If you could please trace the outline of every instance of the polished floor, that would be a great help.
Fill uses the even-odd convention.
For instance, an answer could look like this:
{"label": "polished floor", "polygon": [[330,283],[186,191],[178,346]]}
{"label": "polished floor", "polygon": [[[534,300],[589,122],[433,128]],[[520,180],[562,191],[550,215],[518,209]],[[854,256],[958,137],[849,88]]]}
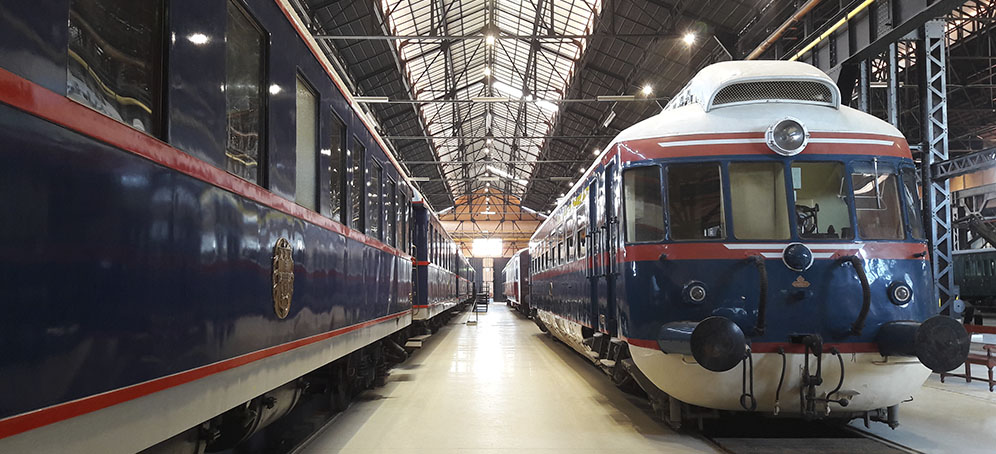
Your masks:
{"label": "polished floor", "polygon": [[[464,323],[472,314],[463,313],[432,337],[407,362],[392,370],[387,386],[362,393],[347,410],[333,420],[298,452],[306,453],[616,453],[706,453],[719,452],[712,444],[694,436],[676,433],[652,418],[646,402],[618,391],[604,375],[571,350],[540,332],[533,323],[511,312],[504,304],[492,304],[489,313],[481,315],[477,326]],[[934,375],[912,402],[902,405],[901,427],[893,431],[883,424],[872,424],[871,433],[926,453],[996,453],[996,394],[990,394],[983,383],[967,384],[954,378],[941,385]]]}
{"label": "polished floor", "polygon": [[603,374],[575,353],[539,331],[533,323],[509,311],[503,303],[491,304],[489,313],[481,315],[477,326],[463,323],[471,314],[463,313],[425,342],[425,346],[399,367],[392,370],[387,386],[365,393],[301,450],[307,453],[597,453],[617,452],[636,453],[719,453],[705,441],[676,433],[652,419],[646,404],[617,390]]}

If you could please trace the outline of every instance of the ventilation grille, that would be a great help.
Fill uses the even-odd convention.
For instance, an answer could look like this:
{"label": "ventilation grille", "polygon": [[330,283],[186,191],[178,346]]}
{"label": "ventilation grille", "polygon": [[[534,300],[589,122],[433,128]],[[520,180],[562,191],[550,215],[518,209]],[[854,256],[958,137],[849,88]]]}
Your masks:
{"label": "ventilation grille", "polygon": [[712,105],[717,106],[736,103],[760,101],[775,101],[782,100],[811,102],[835,106],[835,101],[831,89],[823,83],[808,81],[759,81],[733,84],[722,89],[715,95]]}

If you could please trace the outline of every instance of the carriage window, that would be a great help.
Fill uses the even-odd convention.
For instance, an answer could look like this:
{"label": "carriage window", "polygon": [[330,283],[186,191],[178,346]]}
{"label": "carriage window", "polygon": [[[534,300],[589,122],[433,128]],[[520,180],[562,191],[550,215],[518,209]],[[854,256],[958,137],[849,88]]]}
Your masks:
{"label": "carriage window", "polygon": [[869,163],[865,165],[859,165],[855,172],[851,175],[859,233],[863,239],[901,239],[905,237],[903,230],[896,174],[890,169],[881,167],[875,163]]}
{"label": "carriage window", "polygon": [[296,82],[296,163],[295,167],[296,173],[295,200],[297,204],[315,210],[317,192],[316,188],[317,150],[317,108],[315,94],[305,81],[299,76]]}
{"label": "carriage window", "polygon": [[346,220],[344,214],[347,203],[346,198],[346,152],[346,128],[341,119],[333,113],[332,117],[331,132],[330,165],[330,210],[331,218],[345,224]]}
{"label": "carriage window", "polygon": [[397,194],[397,214],[398,218],[397,225],[397,232],[399,248],[403,250],[409,250],[406,249],[408,233],[407,232],[407,211],[408,203],[403,193],[400,189]]}
{"label": "carriage window", "polygon": [[383,168],[378,164],[374,162],[370,176],[370,180],[366,182],[368,208],[369,217],[368,222],[368,232],[372,237],[383,240],[381,226],[383,219],[383,207],[381,203],[381,197],[382,189],[381,184],[383,173]]}
{"label": "carriage window", "polygon": [[910,224],[910,230],[913,238],[922,240],[925,239],[924,226],[922,220],[921,204],[917,186],[916,172],[914,168],[910,167],[904,167],[901,172],[903,184],[903,191],[905,198],[908,216],[908,220]]}
{"label": "carriage window", "polygon": [[384,195],[385,211],[386,215],[384,228],[385,236],[390,246],[397,246],[396,211],[395,207],[397,203],[396,196],[396,183],[390,180],[386,186],[387,190]]}
{"label": "carriage window", "polygon": [[735,236],[739,239],[788,239],[790,235],[785,184],[784,166],[777,162],[739,162],[729,164],[731,203]]}
{"label": "carriage window", "polygon": [[576,243],[577,257],[581,258],[585,257],[587,253],[586,246],[587,224],[587,217],[585,211],[586,206],[583,202],[577,211],[577,223],[578,229],[576,233],[577,238]]}
{"label": "carriage window", "polygon": [[719,166],[714,163],[694,163],[692,164],[673,164],[668,166],[667,193],[667,204],[672,238],[678,240],[689,240],[721,238],[725,236],[725,219]]}
{"label": "carriage window", "polygon": [[226,146],[227,170],[240,177],[258,184],[263,184],[260,164],[264,147],[263,126],[263,97],[264,91],[263,68],[264,38],[261,30],[235,2],[228,1],[228,20],[225,39],[226,45],[226,78],[225,91],[227,111],[227,137]]}
{"label": "carriage window", "polygon": [[67,80],[67,96],[137,130],[153,134],[159,133],[159,122],[162,111],[162,62],[164,9],[162,0],[137,2],[129,0],[73,0],[70,5]]}
{"label": "carriage window", "polygon": [[795,216],[799,237],[806,239],[853,239],[853,231],[850,221],[850,212],[847,201],[842,190],[845,186],[843,164],[838,162],[794,162],[792,166],[792,179],[795,196]]}
{"label": "carriage window", "polygon": [[351,227],[362,232],[365,232],[365,207],[363,202],[364,198],[363,194],[366,187],[364,182],[367,178],[364,174],[365,166],[365,149],[356,137],[354,136],[350,153],[352,160],[352,176],[350,188],[350,196],[352,208],[351,221]]}
{"label": "carriage window", "polygon": [[645,166],[623,170],[623,181],[625,200],[626,242],[635,242],[659,241],[664,239],[665,233],[663,202],[661,195],[661,178],[659,166]]}

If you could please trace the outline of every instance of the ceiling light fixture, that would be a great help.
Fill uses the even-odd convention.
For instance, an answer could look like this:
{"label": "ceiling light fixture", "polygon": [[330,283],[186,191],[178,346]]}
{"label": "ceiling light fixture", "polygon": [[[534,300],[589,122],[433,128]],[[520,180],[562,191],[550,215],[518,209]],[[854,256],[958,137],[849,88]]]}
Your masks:
{"label": "ceiling light fixture", "polygon": [[600,95],[596,97],[596,100],[601,102],[620,101],[632,101],[637,98],[633,95]]}
{"label": "ceiling light fixture", "polygon": [[356,102],[365,103],[385,103],[389,102],[389,98],[385,96],[357,96],[353,98]]}
{"label": "ceiling light fixture", "polygon": [[487,34],[486,36],[485,34],[485,41],[486,45],[490,46],[494,45],[496,40],[495,36],[491,34]]}
{"label": "ceiling light fixture", "polygon": [[642,95],[648,96],[652,94],[653,93],[653,89],[652,85],[648,84],[647,84],[642,87],[641,93],[644,94]]}
{"label": "ceiling light fixture", "polygon": [[685,34],[682,38],[686,45],[691,45],[695,42],[696,38],[696,34],[690,32]]}

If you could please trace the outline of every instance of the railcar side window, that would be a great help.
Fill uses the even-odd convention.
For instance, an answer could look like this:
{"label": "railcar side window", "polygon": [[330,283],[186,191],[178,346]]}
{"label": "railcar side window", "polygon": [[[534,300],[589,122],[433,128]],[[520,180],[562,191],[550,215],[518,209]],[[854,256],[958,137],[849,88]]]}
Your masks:
{"label": "railcar side window", "polygon": [[665,236],[664,211],[661,193],[661,175],[659,166],[654,165],[627,169],[623,171],[624,202],[626,229],[626,242],[634,242],[661,241]]}
{"label": "railcar side window", "polygon": [[366,189],[364,172],[365,168],[365,149],[358,139],[354,137],[352,143],[351,151],[352,165],[352,176],[350,188],[350,196],[352,208],[351,221],[350,227],[365,233],[365,219],[364,190]]}
{"label": "railcar side window", "polygon": [[719,165],[714,163],[691,163],[689,164],[672,164],[668,166],[667,191],[667,203],[672,239],[683,240],[715,239],[725,237],[725,218]]}
{"label": "railcar side window", "polygon": [[162,111],[162,56],[164,29],[164,1],[102,0],[73,0],[70,5],[67,80],[67,93],[68,97],[116,120],[146,133],[157,134]]}
{"label": "railcar side window", "polygon": [[227,131],[226,146],[227,170],[240,177],[255,183],[262,184],[262,155],[265,144],[263,129],[264,121],[263,112],[264,80],[263,75],[264,39],[262,29],[234,2],[228,1],[228,19],[225,37],[226,47],[226,78],[225,91],[227,111]]}
{"label": "railcar side window", "polygon": [[739,239],[787,239],[791,236],[788,217],[784,165],[778,162],[737,162],[729,164],[731,204],[734,226],[734,236]]}
{"label": "railcar side window", "polygon": [[396,214],[396,210],[395,208],[397,203],[396,194],[396,183],[390,180],[386,186],[387,189],[384,195],[385,199],[385,208],[386,218],[384,228],[385,236],[389,245],[393,247],[397,245]]}
{"label": "railcar side window", "polygon": [[794,162],[792,166],[792,181],[795,194],[795,218],[797,231],[800,237],[806,239],[853,239],[853,231],[850,220],[850,211],[847,198],[843,196],[842,188],[846,188],[844,177],[845,173],[843,164],[839,162]]}
{"label": "railcar side window", "polygon": [[924,225],[922,221],[922,208],[916,181],[916,172],[914,168],[910,167],[903,167],[901,173],[903,184],[903,192],[905,197],[908,220],[910,224],[910,230],[913,238],[922,240],[925,239],[924,229]]}
{"label": "railcar side window", "polygon": [[331,127],[330,174],[330,210],[331,218],[345,224],[346,220],[344,213],[347,205],[346,194],[346,158],[347,152],[346,145],[347,141],[345,125],[339,117],[333,113]]}
{"label": "railcar side window", "polygon": [[896,175],[892,170],[873,163],[863,165],[856,165],[855,172],[851,175],[859,233],[863,239],[897,240],[905,237],[903,229]]}
{"label": "railcar side window", "polygon": [[378,163],[374,162],[372,170],[370,173],[370,179],[367,183],[368,209],[369,216],[368,223],[368,232],[372,237],[383,240],[381,225],[383,220],[383,208],[381,201],[383,168]]}
{"label": "railcar side window", "polygon": [[317,163],[317,125],[318,119],[316,97],[314,92],[305,80],[298,76],[296,83],[296,129],[295,200],[297,204],[315,210],[317,199],[316,179]]}

